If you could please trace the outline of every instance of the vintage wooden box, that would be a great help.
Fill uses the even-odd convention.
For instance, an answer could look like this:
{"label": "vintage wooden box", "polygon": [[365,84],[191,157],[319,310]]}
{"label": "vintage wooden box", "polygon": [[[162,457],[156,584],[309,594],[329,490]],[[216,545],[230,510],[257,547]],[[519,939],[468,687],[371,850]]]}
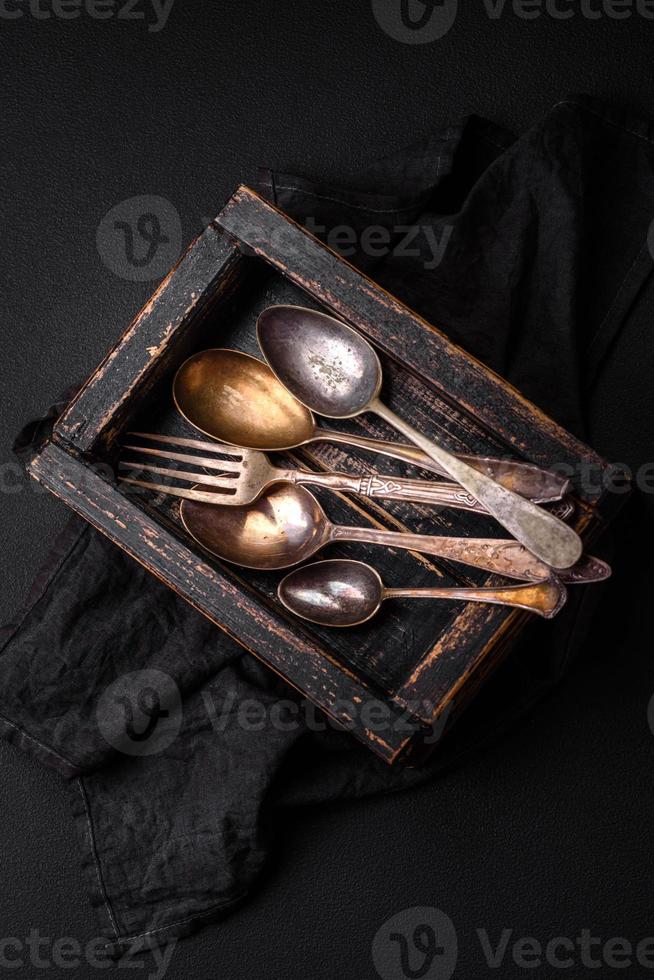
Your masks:
{"label": "vintage wooden box", "polygon": [[[565,465],[577,474],[595,471],[595,484],[577,479],[574,524],[587,542],[596,535],[611,508],[611,497],[600,486],[608,465],[529,403],[521,395],[248,188],[242,187],[183,257],[55,425],[52,437],[31,464],[31,474],[142,564],[389,763],[418,758],[425,736],[468,700],[528,619],[528,614],[500,607],[448,602],[389,601],[373,622],[351,630],[330,630],[297,621],[279,605],[274,594],[281,574],[251,572],[224,565],[207,554],[184,532],[172,497],[162,502],[145,493],[126,492],[99,463],[115,465],[123,432],[130,428],[174,434],[193,434],[172,408],[171,383],[176,368],[193,351],[206,347],[233,347],[257,355],[254,327],[257,314],[270,303],[295,303],[327,310],[360,329],[378,347],[385,371],[385,398],[391,407],[454,451],[515,457],[544,466]],[[318,493],[330,517],[339,522],[465,536],[498,536],[498,526],[482,515]],[[421,555],[360,545],[340,545],[320,555],[348,554],[374,563],[389,586],[493,582],[489,575]],[[316,468],[336,468],[359,472],[408,472],[393,461],[326,443],[314,443],[294,457]],[[333,424],[385,438],[400,438],[371,415],[352,422]]]}

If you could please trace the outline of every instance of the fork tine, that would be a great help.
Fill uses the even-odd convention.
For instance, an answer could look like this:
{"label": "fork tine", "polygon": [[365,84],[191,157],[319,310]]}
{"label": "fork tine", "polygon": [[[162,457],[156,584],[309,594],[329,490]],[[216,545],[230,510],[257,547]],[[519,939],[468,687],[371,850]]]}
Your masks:
{"label": "fork tine", "polygon": [[242,468],[242,460],[222,460],[215,458],[202,457],[179,453],[170,452],[153,448],[131,445],[125,445],[122,449],[127,449],[141,453],[180,462],[201,466],[221,472],[239,472]]}
{"label": "fork tine", "polygon": [[229,444],[211,441],[161,435],[162,434],[137,432],[132,431],[125,434],[164,443],[189,448],[229,454],[239,456],[239,447]]}
{"label": "fork tine", "polygon": [[220,477],[178,470],[166,467],[159,467],[137,462],[120,460],[119,467],[126,469],[150,472],[159,475],[167,476],[186,482],[225,488],[235,488],[235,480],[238,474],[231,474]]}
{"label": "fork tine", "polygon": [[192,500],[215,504],[221,503],[221,498],[232,496],[229,492],[223,494],[197,490],[177,488],[134,479],[133,478],[119,477],[120,482],[126,483],[145,488],[152,491]]}

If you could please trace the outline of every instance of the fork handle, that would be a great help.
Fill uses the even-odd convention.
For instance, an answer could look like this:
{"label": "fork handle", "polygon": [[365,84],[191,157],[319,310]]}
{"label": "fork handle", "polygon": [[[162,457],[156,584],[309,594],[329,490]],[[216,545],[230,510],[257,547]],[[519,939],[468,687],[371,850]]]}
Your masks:
{"label": "fork handle", "polygon": [[[556,473],[529,463],[463,454],[456,454],[460,460],[491,478],[501,485],[537,503],[544,503],[561,499],[570,488],[570,480]],[[317,431],[316,440],[348,445],[360,448],[376,454],[395,458],[446,477],[447,472],[420,449],[409,444],[375,439],[355,434],[345,433],[322,428]]]}
{"label": "fork handle", "polygon": [[435,481],[402,479],[394,476],[376,475],[362,477],[349,475],[345,473],[322,473],[294,470],[288,470],[284,477],[297,484],[316,486],[335,491],[350,492],[369,498],[377,498],[445,506],[468,511],[487,513],[486,509],[467,491],[456,484]]}

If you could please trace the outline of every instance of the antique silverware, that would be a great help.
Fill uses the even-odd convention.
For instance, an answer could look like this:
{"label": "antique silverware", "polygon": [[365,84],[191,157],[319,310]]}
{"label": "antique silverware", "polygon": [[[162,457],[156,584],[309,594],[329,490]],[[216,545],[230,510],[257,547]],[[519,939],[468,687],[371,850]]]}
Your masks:
{"label": "antique silverware", "polygon": [[[318,427],[311,411],[297,400],[280,382],[267,364],[249,355],[229,349],[208,349],[193,355],[178,370],[173,386],[173,396],[178,410],[196,429],[222,442],[261,451],[275,451],[295,448],[319,441],[327,441],[359,448],[376,454],[395,458],[442,476],[447,474],[440,465],[415,446],[380,440]],[[559,500],[569,490],[570,481],[557,474],[527,463],[461,454],[459,459],[517,493],[540,503]]]}
{"label": "antique silverware", "polygon": [[[180,518],[190,535],[207,550],[222,559],[246,567],[264,570],[284,569],[304,561],[329,544],[336,542],[361,542],[419,552],[458,562],[523,581],[542,581],[551,576],[551,569],[513,539],[464,538],[415,534],[364,527],[341,526],[332,524],[314,495],[303,487],[290,484],[274,484],[250,505],[236,506],[215,505],[201,501],[183,499]],[[607,577],[610,571],[604,563],[586,555],[574,568],[560,573],[562,581],[581,582],[596,581]]]}
{"label": "antique silverware", "polygon": [[[123,482],[152,488],[172,495],[215,504],[238,505],[251,503],[270,485],[281,482],[315,486],[334,491],[354,493],[360,496],[443,506],[474,512],[486,513],[485,509],[467,491],[453,483],[410,479],[376,474],[364,476],[335,472],[315,472],[304,469],[281,468],[273,465],[264,453],[214,442],[149,433],[134,432],[127,435],[173,446],[212,454],[203,456],[131,444],[123,445],[124,449],[148,456],[184,464],[200,469],[182,470],[153,465],[139,461],[122,459],[118,464],[122,470],[142,471],[209,488],[213,490],[192,489],[185,492],[174,487],[153,485],[131,477],[120,477]],[[563,500],[553,506],[572,512],[572,505]],[[201,468],[217,471],[219,476],[202,473]]]}
{"label": "antique silverware", "polygon": [[491,588],[436,587],[432,588],[386,588],[376,570],[371,566],[362,562],[350,560],[327,560],[308,565],[289,573],[278,586],[278,599],[289,611],[299,617],[321,625],[336,627],[351,627],[367,622],[378,612],[384,600],[397,598],[447,599],[491,603],[528,610],[546,618],[553,618],[566,602],[566,590],[555,577],[537,584]]}
{"label": "antique silverware", "polygon": [[300,307],[279,305],[264,310],[258,318],[257,333],[261,349],[268,363],[281,382],[305,405],[321,415],[332,418],[351,418],[366,412],[376,413],[414,443],[443,469],[447,475],[471,493],[503,527],[535,555],[555,569],[569,568],[578,561],[583,551],[581,539],[573,529],[548,512],[509,490],[454,456],[417,430],[382,403],[379,397],[382,380],[381,364],[375,350],[359,332],[333,317]]}

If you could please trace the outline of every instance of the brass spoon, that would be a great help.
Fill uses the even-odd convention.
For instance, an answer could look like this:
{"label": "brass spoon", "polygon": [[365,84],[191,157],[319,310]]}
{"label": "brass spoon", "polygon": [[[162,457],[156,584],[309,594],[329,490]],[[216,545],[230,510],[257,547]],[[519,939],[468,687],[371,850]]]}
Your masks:
{"label": "brass spoon", "polygon": [[548,512],[502,486],[457,458],[417,430],[380,401],[379,394],[382,382],[382,368],[376,352],[360,333],[337,319],[309,309],[282,305],[269,307],[260,314],[257,324],[257,334],[262,352],[277,377],[301,402],[319,414],[331,418],[351,418],[366,412],[374,412],[394,427],[436,462],[448,475],[476,498],[499,523],[536,556],[555,569],[568,568],[577,562],[583,551],[581,540],[573,529]]}
{"label": "brass spoon", "polygon": [[[339,526],[331,523],[314,495],[301,485],[275,484],[267,490],[253,504],[237,506],[223,505],[184,499],[181,506],[181,519],[186,529],[200,545],[218,557],[241,566],[263,570],[283,569],[303,562],[328,544],[335,542],[361,542],[393,547],[433,555],[524,581],[544,581],[552,571],[513,539],[462,538],[397,532],[365,527]],[[561,580],[573,582],[594,581],[608,577],[610,570],[603,562],[588,556],[571,569],[560,573]]]}
{"label": "brass spoon", "polygon": [[452,587],[387,589],[384,585],[377,571],[366,563],[350,560],[329,560],[314,563],[289,573],[278,586],[278,598],[287,609],[298,617],[322,625],[334,627],[347,627],[359,625],[368,621],[378,612],[383,601],[390,598],[421,598],[462,600],[503,605],[529,610],[547,618],[553,618],[565,603],[567,591],[555,578],[538,584],[497,588],[462,588]]}
{"label": "brass spoon", "polygon": [[[376,454],[395,458],[443,476],[444,470],[416,447],[403,443],[388,442],[319,427],[310,409],[297,400],[280,382],[267,364],[249,355],[230,349],[208,349],[193,355],[178,370],[173,386],[173,395],[177,409],[194,428],[222,442],[253,450],[274,451],[290,449],[321,441],[354,446]],[[541,503],[559,500],[569,489],[570,481],[553,472],[525,463],[461,454],[460,459],[517,493]]]}

